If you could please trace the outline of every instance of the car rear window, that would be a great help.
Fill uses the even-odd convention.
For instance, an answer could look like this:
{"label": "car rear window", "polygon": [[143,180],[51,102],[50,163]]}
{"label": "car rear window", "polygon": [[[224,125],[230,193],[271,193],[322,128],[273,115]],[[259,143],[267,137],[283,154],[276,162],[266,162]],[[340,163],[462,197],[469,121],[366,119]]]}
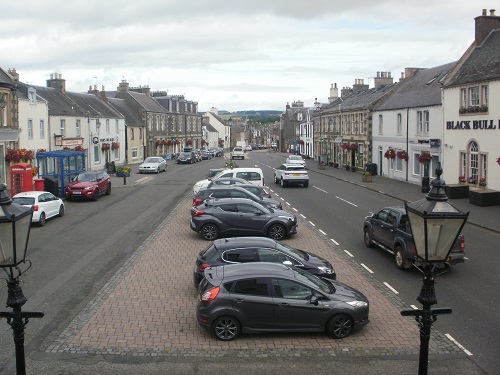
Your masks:
{"label": "car rear window", "polygon": [[262,177],[259,173],[255,172],[237,172],[236,175],[236,177],[241,178],[248,181],[259,181],[263,178]]}
{"label": "car rear window", "polygon": [[213,244],[211,244],[205,249],[200,252],[200,258],[204,260],[210,259],[216,254],[217,250],[216,246]]}
{"label": "car rear window", "polygon": [[16,198],[12,198],[12,201],[17,204],[22,205],[34,205],[35,201],[35,199],[30,197],[14,197]]}

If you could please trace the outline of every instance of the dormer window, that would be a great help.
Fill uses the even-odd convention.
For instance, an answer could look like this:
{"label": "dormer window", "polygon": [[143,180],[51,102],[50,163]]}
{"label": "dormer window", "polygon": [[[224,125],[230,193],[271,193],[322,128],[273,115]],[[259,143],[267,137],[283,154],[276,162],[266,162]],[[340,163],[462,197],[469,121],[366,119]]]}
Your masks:
{"label": "dormer window", "polygon": [[28,90],[28,97],[30,104],[36,104],[36,90],[32,87],[31,86]]}

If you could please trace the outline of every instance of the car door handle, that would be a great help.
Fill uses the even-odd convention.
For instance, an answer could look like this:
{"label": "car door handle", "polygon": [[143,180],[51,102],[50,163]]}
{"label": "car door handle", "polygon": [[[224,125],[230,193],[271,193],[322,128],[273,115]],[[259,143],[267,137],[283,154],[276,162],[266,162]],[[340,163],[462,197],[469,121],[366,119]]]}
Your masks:
{"label": "car door handle", "polygon": [[241,303],[245,301],[244,299],[235,299],[236,304],[237,303]]}
{"label": "car door handle", "polygon": [[288,303],[281,303],[278,305],[282,306],[286,306],[284,307],[289,306],[291,305]]}

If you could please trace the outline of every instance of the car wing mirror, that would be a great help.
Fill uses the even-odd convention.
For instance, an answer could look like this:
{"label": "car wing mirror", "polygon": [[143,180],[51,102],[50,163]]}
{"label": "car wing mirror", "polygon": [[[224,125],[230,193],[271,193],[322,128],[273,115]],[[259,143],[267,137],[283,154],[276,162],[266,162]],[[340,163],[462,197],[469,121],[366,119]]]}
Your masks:
{"label": "car wing mirror", "polygon": [[318,306],[318,302],[319,304],[317,296],[313,296],[315,295],[311,296],[310,300],[310,304],[312,304],[316,306]]}

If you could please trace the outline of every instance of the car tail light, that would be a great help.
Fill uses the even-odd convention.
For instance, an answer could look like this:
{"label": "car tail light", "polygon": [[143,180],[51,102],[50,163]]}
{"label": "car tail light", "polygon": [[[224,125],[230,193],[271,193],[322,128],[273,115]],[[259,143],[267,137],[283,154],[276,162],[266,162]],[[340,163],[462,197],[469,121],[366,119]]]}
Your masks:
{"label": "car tail light", "polygon": [[417,254],[416,248],[414,245],[412,252],[415,257]]}
{"label": "car tail light", "polygon": [[461,237],[460,244],[460,252],[462,252],[463,253],[465,249],[465,238],[463,237]]}
{"label": "car tail light", "polygon": [[204,213],[204,211],[200,210],[192,209],[191,212],[192,217],[199,216],[203,215]]}
{"label": "car tail light", "polygon": [[202,204],[203,200],[199,198],[198,198],[194,200],[193,205],[193,206],[197,206],[201,204]]}
{"label": "car tail light", "polygon": [[33,208],[34,211],[38,211],[38,207],[39,209],[38,205],[34,205]]}
{"label": "car tail light", "polygon": [[201,300],[204,301],[210,301],[214,300],[217,296],[220,290],[220,287],[215,287],[203,293],[202,297],[201,295]]}
{"label": "car tail light", "polygon": [[203,263],[198,267],[198,271],[200,272],[207,268],[211,267],[211,265],[207,263]]}

